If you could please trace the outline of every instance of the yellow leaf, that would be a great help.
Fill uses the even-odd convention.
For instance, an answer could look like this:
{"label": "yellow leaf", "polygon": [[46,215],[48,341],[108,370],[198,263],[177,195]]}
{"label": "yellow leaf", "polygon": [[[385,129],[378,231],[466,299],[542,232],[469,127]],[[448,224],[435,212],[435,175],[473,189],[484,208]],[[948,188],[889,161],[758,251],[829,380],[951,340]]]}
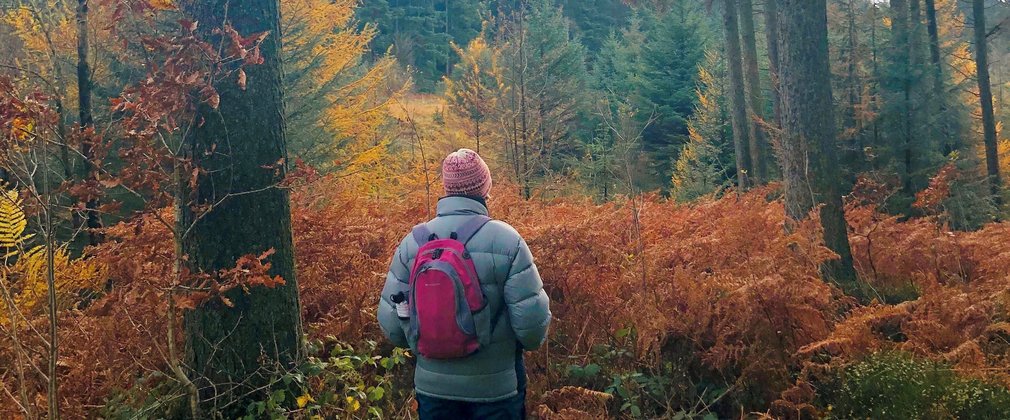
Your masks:
{"label": "yellow leaf", "polygon": [[173,0],[150,0],[150,4],[154,9],[159,10],[173,10],[177,8]]}
{"label": "yellow leaf", "polygon": [[310,395],[306,393],[306,394],[303,395],[296,398],[296,401],[298,408],[303,408],[310,402],[315,402],[314,398]]}
{"label": "yellow leaf", "polygon": [[24,234],[27,225],[27,221],[23,211],[21,198],[16,190],[0,190],[0,249],[6,249],[5,254],[10,253],[13,255],[17,253],[16,248],[31,236]]}
{"label": "yellow leaf", "polygon": [[348,396],[347,398],[346,396],[347,405],[348,409],[353,412],[355,412],[360,409],[361,405],[359,400],[353,397]]}

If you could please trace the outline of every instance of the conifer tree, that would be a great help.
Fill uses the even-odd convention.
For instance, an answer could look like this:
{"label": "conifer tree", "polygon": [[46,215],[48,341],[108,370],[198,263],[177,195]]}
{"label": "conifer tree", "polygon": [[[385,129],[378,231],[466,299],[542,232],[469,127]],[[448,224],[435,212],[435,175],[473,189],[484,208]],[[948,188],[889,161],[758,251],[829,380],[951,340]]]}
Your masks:
{"label": "conifer tree", "polygon": [[780,0],[779,5],[780,69],[784,122],[780,159],[785,183],[785,200],[787,216],[794,220],[806,219],[810,211],[818,208],[826,246],[840,257],[825,263],[822,267],[824,278],[838,283],[849,292],[856,292],[857,279],[853,264],[841,194],[839,187],[836,138],[830,79],[826,0]]}
{"label": "conifer tree", "polygon": [[643,135],[642,148],[651,161],[649,176],[657,181],[659,186],[666,190],[672,171],[672,166],[680,149],[689,142],[687,121],[694,111],[696,100],[695,90],[698,76],[698,66],[704,57],[701,34],[703,30],[700,21],[700,12],[693,2],[680,1],[672,5],[668,13],[653,17],[641,55],[641,70],[636,80],[638,99],[636,104],[640,121],[644,123],[651,120]]}
{"label": "conifer tree", "polygon": [[986,173],[989,179],[991,187],[991,193],[999,208],[1001,204],[1002,182],[1000,171],[997,137],[988,55],[988,44],[986,22],[986,6],[984,0],[972,0],[972,7],[975,59],[977,71],[977,80],[982,121],[984,146],[986,161]]}
{"label": "conifer tree", "polygon": [[496,64],[491,50],[483,36],[479,36],[470,42],[465,49],[454,45],[454,49],[460,58],[451,77],[446,79],[446,98],[449,109],[464,120],[464,130],[474,141],[476,151],[480,153],[482,138],[486,141],[491,129],[490,125],[491,115],[495,106],[495,96],[493,91],[498,87],[494,72]]}
{"label": "conifer tree", "polygon": [[[623,0],[556,0],[562,7],[564,13],[574,24],[574,28],[588,51],[593,52],[599,52],[610,34],[621,28],[625,28],[631,15],[631,9]],[[602,54],[595,57],[602,58]]]}
{"label": "conifer tree", "polygon": [[672,194],[678,201],[690,201],[717,192],[721,189],[732,186],[734,170],[732,135],[726,104],[726,72],[724,59],[718,49],[708,49],[705,54],[705,59],[699,67],[699,72],[697,92],[698,100],[695,110],[688,122],[690,141],[681,152],[674,166],[672,181]]}
{"label": "conifer tree", "polygon": [[273,388],[284,385],[271,378],[302,359],[302,329],[297,280],[295,276],[289,197],[287,190],[277,185],[285,177],[286,149],[283,100],[279,2],[275,0],[246,1],[241,7],[228,7],[228,0],[202,1],[191,0],[180,4],[183,11],[199,22],[200,34],[210,40],[219,40],[224,36],[213,30],[228,25],[244,36],[266,33],[260,49],[264,63],[246,68],[247,83],[238,83],[232,76],[215,84],[220,100],[217,110],[210,104],[200,104],[196,124],[184,140],[184,155],[198,167],[195,183],[182,182],[176,205],[177,222],[182,236],[177,246],[189,273],[215,276],[219,271],[234,268],[240,258],[274,251],[269,257],[270,276],[280,276],[285,284],[269,288],[262,286],[234,289],[227,293],[227,302],[216,299],[187,312],[184,320],[188,366],[193,383],[199,388],[203,409],[210,410],[230,402],[226,413],[206,413],[207,417],[235,417],[247,406],[250,399],[261,399]]}
{"label": "conifer tree", "polygon": [[521,1],[492,31],[496,62],[499,67],[499,90],[496,101],[500,107],[494,113],[503,120],[499,125],[504,132],[507,153],[518,181],[523,185],[526,196],[530,197],[532,179],[544,176],[579,152],[575,134],[593,129],[579,124],[586,119],[586,89],[590,84],[585,51],[560,9],[549,0]]}
{"label": "conifer tree", "polygon": [[728,63],[729,97],[730,111],[735,149],[737,173],[737,185],[743,191],[753,186],[750,178],[754,172],[751,159],[744,76],[743,63],[739,31],[737,0],[724,0],[722,18],[725,49],[725,56]]}
{"label": "conifer tree", "polygon": [[285,0],[281,5],[282,18],[281,25],[284,36],[283,59],[285,64],[284,87],[287,94],[285,121],[291,155],[325,172],[344,169],[348,165],[335,162],[354,162],[356,155],[377,146],[380,129],[389,121],[387,105],[391,98],[398,96],[405,87],[393,77],[395,59],[387,54],[368,59],[369,44],[377,35],[376,27],[367,25],[361,29],[353,19],[357,0]]}
{"label": "conifer tree", "polygon": [[767,165],[766,158],[768,147],[764,130],[760,124],[764,119],[764,102],[758,60],[753,4],[753,0],[738,0],[738,15],[743,59],[745,90],[747,98],[748,134],[750,159],[754,171],[751,178],[754,184],[760,184],[767,181]]}

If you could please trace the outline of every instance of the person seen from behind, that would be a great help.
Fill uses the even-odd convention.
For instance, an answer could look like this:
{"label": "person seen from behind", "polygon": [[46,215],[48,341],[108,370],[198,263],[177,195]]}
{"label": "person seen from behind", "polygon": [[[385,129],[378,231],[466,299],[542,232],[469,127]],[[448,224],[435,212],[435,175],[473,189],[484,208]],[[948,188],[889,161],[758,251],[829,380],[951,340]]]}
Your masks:
{"label": "person seen from behind", "polygon": [[381,296],[377,316],[385,336],[397,346],[410,348],[417,357],[414,382],[419,415],[422,420],[463,419],[524,419],[526,386],[523,351],[536,349],[545,341],[551,317],[548,297],[528,246],[516,230],[507,224],[490,218],[487,200],[492,183],[490,170],[481,157],[470,149],[461,149],[448,155],[443,162],[442,173],[445,196],[438,201],[436,218],[415,227],[402,241],[394,254]]}

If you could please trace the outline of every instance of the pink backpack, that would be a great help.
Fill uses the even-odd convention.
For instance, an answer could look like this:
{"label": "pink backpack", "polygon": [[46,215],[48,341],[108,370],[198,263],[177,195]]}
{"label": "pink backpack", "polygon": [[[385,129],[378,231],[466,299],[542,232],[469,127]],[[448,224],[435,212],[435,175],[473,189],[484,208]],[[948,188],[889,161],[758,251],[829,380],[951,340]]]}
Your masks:
{"label": "pink backpack", "polygon": [[408,337],[412,343],[416,343],[416,350],[421,356],[431,359],[450,359],[466,357],[480,349],[473,315],[488,303],[482,291],[474,263],[466,249],[466,243],[491,219],[486,216],[473,216],[445,239],[440,239],[423,224],[416,226],[412,233],[420,248],[409,277],[409,299],[410,323]]}

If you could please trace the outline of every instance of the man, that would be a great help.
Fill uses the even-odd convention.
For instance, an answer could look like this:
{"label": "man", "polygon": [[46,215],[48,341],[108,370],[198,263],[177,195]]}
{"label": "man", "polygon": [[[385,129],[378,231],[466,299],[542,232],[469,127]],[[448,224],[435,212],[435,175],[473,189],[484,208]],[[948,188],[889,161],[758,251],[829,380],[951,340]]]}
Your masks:
{"label": "man", "polygon": [[[478,154],[468,149],[460,149],[443,160],[442,176],[446,196],[438,201],[436,218],[416,228],[403,239],[393,257],[378,308],[378,319],[385,336],[397,346],[410,347],[417,358],[415,373],[415,390],[420,419],[525,419],[525,396],[526,380],[522,351],[536,349],[545,341],[550,319],[549,300],[527,244],[511,225],[498,221],[489,221],[486,201],[492,184],[490,170]],[[473,290],[484,299],[474,312],[469,311],[459,297],[461,286],[425,301],[419,288],[410,286],[425,270],[414,265],[423,246],[422,260],[431,259],[431,242],[440,238],[458,240],[466,247],[460,260],[471,262],[476,278]],[[448,305],[449,310],[459,310],[453,301],[454,295],[465,313],[456,316],[462,330],[465,322],[474,326],[473,338],[476,349],[456,358],[426,357],[425,347],[417,342],[434,334],[424,332],[425,324],[417,320],[424,305]],[[434,258],[439,258],[443,251],[436,250]],[[424,303],[411,304],[411,298]]]}

